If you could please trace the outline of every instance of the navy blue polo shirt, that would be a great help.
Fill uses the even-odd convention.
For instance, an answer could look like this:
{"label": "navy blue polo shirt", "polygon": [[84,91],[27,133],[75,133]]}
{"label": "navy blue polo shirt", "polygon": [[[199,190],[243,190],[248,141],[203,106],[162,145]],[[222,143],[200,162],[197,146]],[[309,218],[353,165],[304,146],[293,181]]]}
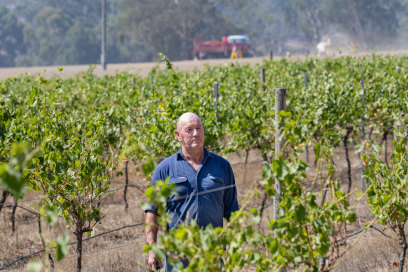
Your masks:
{"label": "navy blue polo shirt", "polygon": [[[197,172],[190,163],[186,160],[181,149],[178,152],[167,158],[158,165],[153,175],[152,184],[154,186],[158,180],[165,180],[169,176],[169,183],[173,183],[177,184],[176,194],[169,197],[167,204],[167,212],[172,213],[172,221],[168,228],[174,228],[180,223],[194,219],[199,226],[204,227],[210,224],[214,227],[223,227],[223,218],[229,219],[232,212],[239,210],[234,175],[231,166],[228,161],[221,157],[204,149],[204,157]],[[154,207],[145,210],[158,212]]]}

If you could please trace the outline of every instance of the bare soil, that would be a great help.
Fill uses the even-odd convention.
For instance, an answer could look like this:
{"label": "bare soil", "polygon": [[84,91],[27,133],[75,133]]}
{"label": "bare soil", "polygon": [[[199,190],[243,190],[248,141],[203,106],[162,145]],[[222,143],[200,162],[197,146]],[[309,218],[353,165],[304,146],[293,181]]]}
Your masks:
{"label": "bare soil", "polygon": [[[41,76],[45,78],[50,78],[56,76],[60,76],[63,78],[72,77],[79,73],[86,72],[91,67],[95,68],[93,72],[96,76],[110,75],[114,75],[118,72],[127,72],[139,74],[142,77],[146,77],[153,68],[157,67],[161,69],[165,68],[165,64],[157,62],[157,63],[152,62],[150,63],[135,63],[113,64],[108,64],[106,70],[102,70],[101,65],[77,65],[37,67],[20,67],[0,68],[0,80],[7,79],[5,78],[28,74],[37,76]],[[201,69],[207,65],[223,65],[227,63],[248,63],[252,65],[262,63],[263,58],[259,57],[260,58],[230,59],[223,59],[205,60],[201,61],[197,60],[183,61],[178,61],[172,62],[176,70],[181,71],[185,71],[197,69]],[[60,72],[58,68],[64,68]]]}

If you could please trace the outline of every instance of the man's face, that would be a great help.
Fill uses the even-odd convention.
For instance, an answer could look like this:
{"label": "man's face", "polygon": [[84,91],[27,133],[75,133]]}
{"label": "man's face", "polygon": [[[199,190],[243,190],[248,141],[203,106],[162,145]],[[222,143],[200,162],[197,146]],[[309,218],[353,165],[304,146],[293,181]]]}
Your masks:
{"label": "man's face", "polygon": [[192,117],[181,122],[180,127],[175,131],[177,138],[181,143],[184,148],[203,148],[204,146],[204,130],[203,126],[199,120],[199,119]]}

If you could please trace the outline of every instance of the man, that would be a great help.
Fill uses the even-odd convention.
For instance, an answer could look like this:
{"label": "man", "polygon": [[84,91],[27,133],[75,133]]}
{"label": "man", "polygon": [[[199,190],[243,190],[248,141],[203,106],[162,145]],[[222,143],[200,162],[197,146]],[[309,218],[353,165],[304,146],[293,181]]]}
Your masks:
{"label": "man", "polygon": [[[168,199],[167,208],[167,212],[172,213],[172,221],[167,228],[176,228],[179,223],[188,222],[193,219],[200,227],[205,227],[210,224],[215,227],[223,227],[223,217],[228,220],[233,212],[239,209],[233,171],[228,161],[204,148],[204,128],[200,118],[194,113],[188,112],[181,115],[177,121],[177,128],[175,132],[178,140],[181,144],[181,149],[177,152],[160,163],[157,167],[153,175],[152,183],[153,187],[158,180],[165,180],[169,176],[169,183],[173,183],[177,184],[177,196],[173,196]],[[157,210],[153,207],[146,210],[146,237],[147,243],[151,245],[156,243],[158,230],[157,219]],[[149,267],[153,270],[163,266],[152,250],[147,255],[146,261]],[[170,271],[171,266],[165,262],[165,271]]]}

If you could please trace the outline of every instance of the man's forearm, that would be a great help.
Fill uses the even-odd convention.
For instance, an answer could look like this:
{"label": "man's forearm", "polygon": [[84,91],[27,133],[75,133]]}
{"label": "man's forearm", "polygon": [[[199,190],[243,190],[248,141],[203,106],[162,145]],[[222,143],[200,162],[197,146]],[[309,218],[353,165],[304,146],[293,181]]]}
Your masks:
{"label": "man's forearm", "polygon": [[158,225],[157,220],[157,214],[154,212],[150,212],[150,211],[146,213],[146,225],[145,229],[146,237],[146,242],[150,245],[152,245],[157,242]]}
{"label": "man's forearm", "polygon": [[[146,242],[151,246],[157,242],[157,236],[159,228],[157,221],[157,217],[158,215],[154,212],[149,210],[146,214],[146,225],[145,229],[146,237]],[[161,260],[159,259],[153,251],[149,251],[146,256],[146,263],[148,266],[150,270],[148,271],[156,271],[162,267],[163,267]]]}

